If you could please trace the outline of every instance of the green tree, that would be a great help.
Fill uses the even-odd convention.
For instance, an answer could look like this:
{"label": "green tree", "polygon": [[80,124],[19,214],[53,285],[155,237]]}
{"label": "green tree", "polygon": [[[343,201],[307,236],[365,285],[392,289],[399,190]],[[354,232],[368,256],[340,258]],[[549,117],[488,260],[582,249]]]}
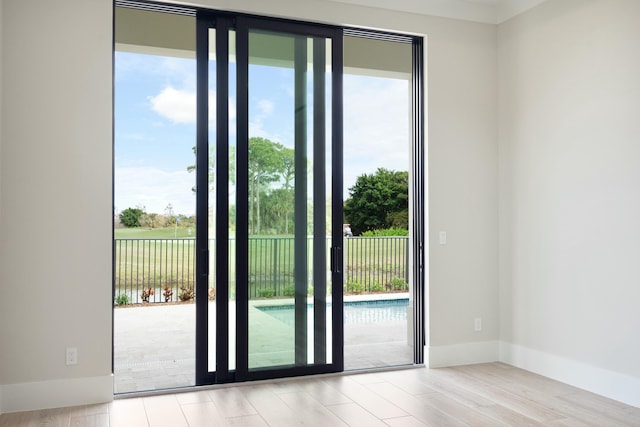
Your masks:
{"label": "green tree", "polygon": [[119,215],[120,223],[125,226],[130,228],[135,227],[141,227],[141,219],[144,214],[143,210],[139,208],[127,208],[122,211]]}
{"label": "green tree", "polygon": [[156,213],[143,213],[139,220],[140,226],[153,229],[158,228],[164,228],[167,224],[166,219],[162,216]]}
{"label": "green tree", "polygon": [[[214,188],[215,180],[215,165],[216,155],[215,146],[209,146],[208,178],[209,192],[213,192]],[[232,183],[235,183],[235,153],[232,149],[229,152],[229,178]],[[196,167],[195,163],[191,165],[187,166],[187,171],[191,173],[196,171]],[[195,156],[197,152],[196,146],[192,146],[192,150]],[[192,190],[195,194],[196,190],[195,185],[192,188]]]}
{"label": "green tree", "polygon": [[266,216],[266,220],[269,221],[268,226],[275,230],[279,234],[290,234],[290,215],[293,209],[294,193],[293,189],[277,188],[268,193],[263,195],[264,199],[263,208],[264,208],[264,212],[263,216]]}
{"label": "green tree", "polygon": [[[293,210],[293,186],[295,175],[295,151],[281,144],[262,137],[251,137],[249,141],[249,161],[247,166],[249,201],[249,222],[250,232],[260,234],[264,229],[263,219],[267,218],[268,224],[265,226],[277,232],[288,232],[290,215]],[[209,177],[209,192],[214,191],[215,177],[215,148],[210,146],[208,171]],[[229,176],[231,182],[235,182],[235,151],[229,150]],[[196,165],[191,165],[186,168],[190,173],[196,170]],[[195,156],[196,147],[192,148]],[[195,186],[191,190],[196,191]]]}
{"label": "green tree", "polygon": [[[262,217],[265,211],[261,205],[261,194],[268,195],[278,188],[283,188],[287,190],[291,187],[294,176],[294,150],[286,147],[281,144],[262,137],[252,137],[249,141],[249,149],[248,180],[249,188],[249,220],[250,228],[254,234],[260,234],[262,230]],[[280,186],[274,188],[275,183],[280,183]]]}
{"label": "green tree", "polygon": [[388,224],[389,222],[389,227],[393,228],[398,229],[408,230],[409,226],[408,219],[409,214],[408,213],[408,209],[403,209],[403,210],[392,212],[388,214],[387,218]]}
{"label": "green tree", "polygon": [[394,227],[403,228],[408,227],[408,172],[399,172],[380,168],[373,174],[365,174],[358,177],[355,184],[349,190],[349,198],[345,201],[344,212],[346,222],[350,224],[354,234],[360,234],[365,231]]}
{"label": "green tree", "polygon": [[293,149],[287,148],[279,144],[277,145],[280,147],[277,147],[280,155],[281,167],[280,171],[283,183],[283,190],[291,190],[293,187],[293,183],[295,176],[295,152]]}

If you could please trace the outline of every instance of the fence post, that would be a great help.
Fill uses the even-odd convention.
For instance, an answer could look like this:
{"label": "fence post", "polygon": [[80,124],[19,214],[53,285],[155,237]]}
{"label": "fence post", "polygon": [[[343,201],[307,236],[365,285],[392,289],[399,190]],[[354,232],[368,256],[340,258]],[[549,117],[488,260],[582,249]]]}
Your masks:
{"label": "fence post", "polygon": [[278,239],[274,237],[273,240],[273,274],[272,272],[273,277],[272,284],[274,292],[274,296],[278,296],[278,290],[279,286],[277,270],[278,262]]}
{"label": "fence post", "polygon": [[409,281],[409,239],[408,235],[405,239],[405,281],[408,285]]}

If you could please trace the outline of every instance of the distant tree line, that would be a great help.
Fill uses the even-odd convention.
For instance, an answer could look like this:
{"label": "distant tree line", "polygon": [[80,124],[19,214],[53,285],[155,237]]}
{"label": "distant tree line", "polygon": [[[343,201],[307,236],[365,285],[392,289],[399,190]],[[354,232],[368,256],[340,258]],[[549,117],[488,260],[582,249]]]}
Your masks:
{"label": "distant tree line", "polygon": [[144,207],[136,207],[134,208],[127,208],[121,211],[118,216],[121,225],[128,228],[135,228],[139,227],[150,228],[163,228],[171,226],[175,226],[177,221],[182,226],[195,227],[195,217],[180,214],[174,215],[172,211],[165,209],[165,214],[149,213],[146,212]]}
{"label": "distant tree line", "polygon": [[[249,209],[248,215],[249,233],[254,235],[275,234],[287,235],[294,233],[295,159],[295,150],[262,137],[252,137],[249,141],[248,183]],[[349,224],[355,235],[384,229],[408,230],[408,172],[379,168],[375,173],[360,175],[353,186],[349,188],[349,195],[344,205],[345,222]],[[193,217],[174,215],[171,210],[165,210],[165,215],[145,212],[142,207],[124,209],[119,215],[120,223],[126,227],[139,227],[158,228],[175,225],[176,220],[185,225],[193,222]],[[209,148],[209,192],[213,192],[215,183],[215,148]],[[230,181],[235,184],[235,162],[233,154],[230,149]],[[235,206],[230,206],[230,225],[234,228]],[[195,164],[186,168],[190,172],[195,170]]]}

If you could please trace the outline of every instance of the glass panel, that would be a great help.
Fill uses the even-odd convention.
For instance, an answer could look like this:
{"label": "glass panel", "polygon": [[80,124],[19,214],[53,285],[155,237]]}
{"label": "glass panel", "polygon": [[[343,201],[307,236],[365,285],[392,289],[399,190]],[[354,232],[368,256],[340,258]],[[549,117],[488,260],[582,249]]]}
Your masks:
{"label": "glass panel", "polygon": [[228,200],[229,208],[229,268],[229,338],[228,342],[229,350],[229,371],[236,369],[236,274],[235,270],[236,266],[235,260],[236,248],[236,209],[235,209],[237,173],[236,150],[236,116],[235,112],[236,108],[236,68],[235,55],[236,35],[235,31],[229,31],[229,38],[229,137],[229,180],[228,184],[229,196]]}
{"label": "glass panel", "polygon": [[215,299],[217,286],[216,277],[216,195],[215,190],[218,185],[224,185],[217,182],[216,177],[216,124],[215,120],[216,114],[216,100],[215,96],[216,90],[216,29],[209,29],[209,52],[208,88],[209,95],[208,100],[209,104],[208,137],[209,142],[208,157],[208,198],[208,225],[209,269],[208,292],[209,299],[208,308],[208,371],[216,371],[216,303]]}
{"label": "glass panel", "polygon": [[411,145],[410,122],[412,55],[411,44],[352,37],[344,37],[344,195],[345,199],[344,252],[344,355],[345,369],[357,369],[409,364],[413,363],[412,312],[409,248],[409,182]]}
{"label": "glass panel", "polygon": [[[229,303],[228,320],[229,324],[228,335],[228,370],[235,370],[236,319],[235,304],[235,203],[236,168],[235,151],[236,146],[235,121],[235,86],[236,74],[235,53],[235,31],[229,31],[229,83],[228,92],[230,97],[229,102],[229,141],[217,141],[216,108],[217,76],[216,29],[209,29],[209,171],[209,204],[208,209],[209,221],[209,291],[208,368],[210,372],[216,371],[216,310],[217,304],[224,304],[228,302],[216,299],[217,290],[218,286],[228,286]],[[224,275],[217,274],[216,229],[218,220],[228,222],[228,237],[227,241],[228,259],[226,275],[227,279],[226,283],[219,282]],[[218,183],[216,175],[217,144],[228,144],[228,181]],[[216,205],[217,195],[216,191],[225,188],[228,192],[227,202],[228,206],[228,219],[217,219]]]}
{"label": "glass panel", "polygon": [[195,385],[195,305],[189,296],[195,285],[195,200],[193,190],[195,182],[195,98],[195,19],[191,17],[117,7],[115,14],[115,37],[116,45],[114,74],[114,210],[116,214],[114,256],[116,306],[114,310],[114,387],[117,394]]}
{"label": "glass panel", "polygon": [[[325,81],[327,72],[326,41],[322,39],[315,43],[313,38],[255,31],[249,33],[249,162],[248,166],[249,222],[248,262],[249,274],[248,330],[249,342],[248,368],[255,369],[277,366],[305,365],[315,363],[317,344],[321,347],[318,363],[325,363],[331,335],[328,334],[326,296],[329,271],[327,244],[330,231],[329,187],[326,186],[330,157],[327,153],[325,110],[329,104],[328,86],[313,86],[319,81]],[[318,57],[319,64],[314,69],[314,48],[326,54]],[[322,324],[314,325],[315,319],[320,319]],[[323,339],[314,339],[319,331]]]}

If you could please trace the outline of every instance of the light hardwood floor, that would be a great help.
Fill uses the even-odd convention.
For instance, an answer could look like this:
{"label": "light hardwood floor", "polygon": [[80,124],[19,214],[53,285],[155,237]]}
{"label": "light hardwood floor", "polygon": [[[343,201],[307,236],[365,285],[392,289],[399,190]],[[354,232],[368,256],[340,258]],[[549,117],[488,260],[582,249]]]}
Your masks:
{"label": "light hardwood floor", "polygon": [[200,391],[123,399],[107,404],[0,415],[0,427],[45,426],[68,427],[114,427],[165,426],[169,427],[224,426],[282,426],[297,425],[320,426],[538,426],[595,426],[599,427],[640,426],[640,409],[629,406],[501,363],[493,363],[440,369],[423,368],[372,373],[293,379],[237,385]]}

